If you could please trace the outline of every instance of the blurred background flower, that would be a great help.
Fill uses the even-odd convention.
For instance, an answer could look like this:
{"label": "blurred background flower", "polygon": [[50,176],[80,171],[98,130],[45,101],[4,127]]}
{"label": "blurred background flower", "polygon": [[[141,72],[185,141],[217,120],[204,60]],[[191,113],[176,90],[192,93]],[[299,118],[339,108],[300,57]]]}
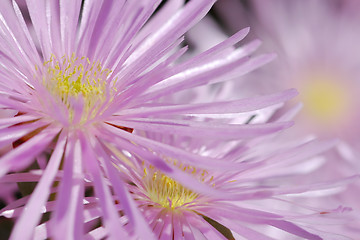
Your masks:
{"label": "blurred background flower", "polygon": [[[359,23],[359,2],[350,0],[341,1],[337,0],[322,1],[310,0],[301,1],[293,0],[250,1],[222,0],[215,7],[215,16],[222,27],[217,30],[229,33],[242,26],[250,26],[252,35],[248,38],[260,38],[263,42],[262,49],[266,51],[273,50],[278,54],[277,59],[252,74],[245,77],[243,83],[234,87],[235,91],[242,89],[248,89],[248,95],[259,94],[288,87],[296,87],[299,91],[299,95],[294,101],[303,103],[303,108],[295,118],[296,124],[291,130],[287,131],[288,139],[295,138],[338,138],[338,144],[334,149],[323,154],[319,159],[322,163],[318,165],[318,170],[306,178],[299,179],[299,183],[308,182],[324,178],[334,178],[360,173],[360,129],[358,125],[360,114],[357,107],[359,101],[357,96],[360,91],[360,59],[357,53],[360,32],[356,30]],[[347,191],[340,191],[332,197],[317,198],[318,202],[312,200],[313,204],[321,205],[325,202],[338,201],[351,206],[358,211],[360,209],[358,192],[360,184],[358,180],[348,186]],[[358,220],[348,227],[356,232],[352,236],[357,237],[359,233],[359,224]],[[350,232],[349,228],[343,232]]]}
{"label": "blurred background flower", "polygon": [[[360,32],[354,30],[360,20],[355,8],[354,1],[321,1],[311,0],[299,1],[295,0],[287,1],[278,0],[266,1],[250,1],[222,0],[215,7],[219,21],[224,23],[230,32],[243,24],[251,26],[251,32],[263,41],[262,48],[268,51],[272,50],[276,52],[278,56],[276,60],[252,74],[247,76],[249,80],[245,84],[253,83],[253,92],[258,93],[293,87],[297,88],[300,93],[296,100],[304,105],[303,109],[296,119],[297,123],[297,130],[304,135],[309,134],[321,137],[333,137],[342,139],[345,143],[351,147],[354,154],[358,154],[359,144],[359,130],[356,126],[360,116],[360,112],[355,110],[357,102],[356,96],[359,90],[359,67],[360,59],[356,52],[357,43],[360,38]],[[234,9],[244,14],[239,16],[235,15]]]}

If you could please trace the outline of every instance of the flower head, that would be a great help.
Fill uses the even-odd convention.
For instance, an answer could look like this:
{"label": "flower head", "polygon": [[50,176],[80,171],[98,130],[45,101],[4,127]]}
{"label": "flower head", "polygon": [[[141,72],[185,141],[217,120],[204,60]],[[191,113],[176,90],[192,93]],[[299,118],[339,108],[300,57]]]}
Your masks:
{"label": "flower head", "polygon": [[[235,113],[255,110],[283,102],[297,94],[294,90],[257,98],[215,102],[205,101],[194,104],[187,100],[181,102],[171,101],[170,95],[196,87],[224,81],[244,74],[273,59],[271,54],[251,58],[247,57],[257,48],[248,45],[238,49],[232,47],[247,35],[249,29],[244,29],[203,53],[182,62],[178,59],[186,52],[186,47],[181,48],[182,35],[206,14],[215,1],[204,0],[192,1],[184,5],[182,1],[167,1],[163,7],[160,1],[85,1],[77,0],[70,3],[62,1],[30,1],[20,10],[15,1],[1,1],[0,13],[0,103],[3,107],[17,112],[15,117],[0,119],[0,147],[11,145],[15,148],[8,151],[0,159],[0,176],[2,180],[15,182],[28,181],[39,182],[31,195],[14,203],[3,211],[26,204],[12,234],[12,239],[25,239],[39,233],[33,230],[40,220],[47,198],[51,199],[51,219],[37,228],[44,233],[43,229],[49,229],[48,236],[55,239],[78,239],[82,237],[84,191],[92,187],[103,213],[102,222],[110,237],[131,235],[137,232],[141,238],[152,236],[150,229],[143,225],[137,209],[133,207],[123,208],[131,224],[123,228],[118,218],[115,204],[110,197],[109,180],[114,186],[114,191],[123,205],[131,204],[131,200],[124,189],[123,182],[114,172],[118,163],[132,164],[123,156],[127,154],[141,156],[149,164],[175,179],[175,173],[166,161],[158,156],[166,155],[171,158],[181,159],[194,167],[227,169],[239,166],[229,163],[188,152],[176,146],[170,146],[155,139],[150,139],[132,132],[144,130],[163,134],[167,136],[186,136],[192,138],[217,137],[224,140],[244,139],[273,133],[291,126],[288,122],[253,125],[233,124],[217,121],[210,125],[197,119],[186,118],[191,115]],[[25,169],[36,162],[26,174],[14,173]],[[29,22],[24,20],[23,13],[30,15]],[[173,183],[168,178],[163,184]]]}
{"label": "flower head", "polygon": [[[289,237],[299,237],[307,239],[325,239],[329,237],[335,238],[342,233],[335,225],[351,220],[346,215],[352,209],[342,206],[332,209],[328,207],[318,208],[313,208],[309,205],[296,203],[296,199],[307,193],[333,189],[339,186],[337,182],[333,181],[298,186],[292,182],[297,174],[292,173],[305,163],[313,164],[313,156],[335,145],[333,141],[312,141],[292,146],[265,150],[263,145],[268,145],[272,138],[266,139],[256,139],[256,147],[252,141],[225,144],[221,141],[212,140],[211,148],[196,141],[183,139],[178,142],[170,139],[162,140],[171,145],[181,144],[183,148],[191,152],[198,152],[200,156],[208,156],[220,158],[227,162],[236,162],[241,163],[242,168],[234,171],[220,171],[215,169],[207,170],[189,165],[178,160],[162,156],[172,169],[171,176],[160,169],[146,163],[142,157],[129,154],[125,156],[131,164],[117,165],[118,173],[127,184],[127,188],[134,202],[147,221],[143,224],[149,225],[158,239],[195,239],[199,238],[208,239],[235,239],[234,235],[246,238],[253,238],[257,239],[280,235],[263,232],[265,228],[274,227],[279,232]],[[327,229],[328,233],[324,233],[321,224],[313,226],[313,221],[325,221],[325,226],[332,224],[333,229]],[[285,205],[298,210],[289,211],[275,206]],[[156,134],[147,133],[148,138],[162,138]],[[97,208],[92,199],[89,204],[89,210]],[[94,234],[100,228],[90,229],[89,234]],[[122,210],[123,206],[120,201],[117,205],[118,211]],[[124,226],[128,223],[128,219],[123,219]],[[97,213],[96,217],[101,217],[101,213]],[[106,232],[102,232],[102,237],[106,236]],[[114,194],[114,202],[118,199]]]}

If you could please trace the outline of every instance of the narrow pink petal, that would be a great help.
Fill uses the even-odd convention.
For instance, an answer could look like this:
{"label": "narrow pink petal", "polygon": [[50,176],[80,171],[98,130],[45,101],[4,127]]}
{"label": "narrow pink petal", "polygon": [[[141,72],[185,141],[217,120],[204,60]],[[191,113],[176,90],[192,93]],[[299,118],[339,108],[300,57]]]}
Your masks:
{"label": "narrow pink petal", "polygon": [[52,55],[51,42],[51,36],[50,34],[51,30],[49,25],[48,27],[46,16],[47,18],[46,9],[46,1],[36,1],[26,0],[26,3],[28,8],[35,32],[39,41],[42,52],[44,59],[50,59],[51,53]]}
{"label": "narrow pink petal", "polygon": [[[249,57],[244,55],[241,51],[235,51],[230,55],[226,58],[218,59],[200,66],[194,67],[173,75],[149,89],[147,93],[143,94],[145,95],[137,100],[140,102],[145,102],[150,100],[159,98],[166,95],[183,90],[211,83],[219,82],[224,81],[231,79],[230,74],[240,76],[244,73],[247,72],[249,67],[254,67],[253,64],[244,64],[255,60],[249,60]],[[255,57],[256,59],[259,57]]]}
{"label": "narrow pink petal", "polygon": [[[184,71],[189,68],[203,64],[210,61],[223,54],[225,50],[231,47],[245,38],[248,34],[250,30],[249,28],[244,28],[222,42],[209,49],[190,59],[183,63],[182,63],[175,67],[177,73]],[[247,47],[243,47],[242,52],[243,50],[244,54],[248,54],[255,50],[260,44],[260,42],[258,41],[254,41]],[[251,48],[248,47],[250,46]]]}
{"label": "narrow pink petal", "polygon": [[324,240],[320,236],[313,234],[294,224],[290,222],[282,220],[272,220],[266,223],[287,232],[292,233],[292,234],[305,239],[318,240]]}
{"label": "narrow pink petal", "polygon": [[154,29],[159,29],[164,23],[166,21],[172,17],[184,4],[184,0],[174,0],[170,1],[167,1],[163,7],[153,16],[139,32],[133,42],[133,43],[136,49],[137,44],[144,40],[148,35],[152,34]]}
{"label": "narrow pink petal", "polygon": [[[228,206],[225,207],[208,209],[206,212],[210,214],[209,216],[219,220],[223,218],[227,219],[231,219],[235,220],[241,224],[241,222],[247,222],[251,223],[272,225],[273,226],[300,237],[307,239],[322,240],[319,236],[311,233],[300,227],[290,222],[283,220],[278,217],[278,220],[275,214],[266,214],[270,217],[266,217],[263,212],[255,210],[247,209],[247,210],[239,208],[238,209],[232,208],[227,208]],[[271,215],[275,216],[276,217],[271,217]],[[236,216],[236,219],[233,218]]]}
{"label": "narrow pink petal", "polygon": [[196,226],[202,233],[206,238],[207,239],[214,239],[225,240],[229,240],[226,238],[218,231],[206,221],[200,216],[194,214],[192,217],[197,219],[200,223]]}
{"label": "narrow pink petal", "polygon": [[198,220],[195,216],[194,218],[194,213],[188,212],[183,212],[183,222],[182,220],[183,226],[186,226],[190,231],[187,235],[189,236],[190,234],[190,238],[188,239],[203,240],[208,240],[204,235],[197,227],[200,223],[199,218]]}
{"label": "narrow pink petal", "polygon": [[[14,59],[16,59],[16,63],[17,69],[18,70],[23,74],[24,74],[28,73],[29,69],[27,67],[29,66],[29,62],[30,62],[26,55],[25,55],[21,45],[17,40],[15,34],[2,15],[0,13],[0,29],[2,30],[0,33],[0,38],[2,42],[0,45],[1,47],[1,53],[5,54],[8,56],[12,56],[9,58]],[[14,11],[9,7],[8,11]],[[10,7],[10,3],[8,0],[7,2],[9,5]],[[6,45],[3,43],[7,43]]]}
{"label": "narrow pink petal", "polygon": [[[18,207],[5,210],[2,211],[0,215],[9,218],[17,218],[21,217],[23,212],[28,209],[26,207],[26,206],[18,206]],[[55,205],[53,201],[49,202],[47,202],[40,208],[41,212],[37,214],[41,215],[40,214],[53,211],[55,209]],[[28,237],[29,235],[25,236]],[[28,200],[28,199],[29,198],[25,199]],[[25,203],[21,204],[23,205]],[[21,231],[20,229],[19,231]]]}
{"label": "narrow pink petal", "polygon": [[115,238],[120,236],[125,238],[127,235],[126,231],[122,227],[119,220],[119,215],[114,205],[114,201],[109,189],[101,175],[101,171],[97,161],[95,158],[96,154],[93,152],[92,148],[88,142],[89,142],[81,132],[79,137],[82,150],[83,154],[82,153],[83,159],[86,159],[86,165],[84,165],[91,175],[92,176],[96,195],[99,200],[100,205],[102,210],[102,217],[106,230],[107,228],[109,238]]}
{"label": "narrow pink petal", "polygon": [[83,235],[83,205],[84,183],[82,171],[82,161],[80,161],[82,153],[80,143],[76,137],[73,135],[69,137],[64,159],[64,174],[63,179],[60,184],[57,196],[56,207],[52,215],[50,229],[52,238],[56,240],[59,239],[81,239]]}
{"label": "narrow pink petal", "polygon": [[[187,79],[189,78],[193,79],[198,78],[203,75],[207,71],[212,71],[218,74],[208,79],[201,79],[201,82],[197,81],[193,86],[199,86],[214,81],[212,80],[220,74],[225,75],[237,69],[243,69],[244,64],[248,63],[249,57],[261,44],[259,40],[255,40],[242,47],[230,52],[222,47],[228,47],[229,43],[233,43],[233,41],[224,41],[224,45],[220,44],[219,48],[215,47],[209,50],[215,50],[207,55],[203,53],[185,62],[174,67],[171,72],[168,78],[151,88],[148,92],[156,92],[162,90],[175,88],[175,86],[182,87],[181,89],[187,88],[184,83],[187,85],[194,80]],[[225,73],[220,73],[224,68],[237,62],[232,69]],[[238,38],[240,36],[234,35]]]}
{"label": "narrow pink petal", "polygon": [[182,216],[178,214],[172,214],[172,218],[173,232],[173,236],[174,240],[187,240],[187,239],[191,240],[191,238],[185,238],[185,234],[184,233],[185,229],[182,223],[181,222],[181,218]]}
{"label": "narrow pink petal", "polygon": [[105,239],[107,236],[108,232],[106,228],[104,227],[98,227],[94,229],[87,233],[87,235],[83,238],[86,240],[90,240]]}
{"label": "narrow pink petal", "polygon": [[[160,59],[157,57],[150,58],[147,56],[156,56],[160,53],[164,53],[165,49],[169,49],[170,44],[171,45],[179,38],[208,11],[213,3],[213,1],[201,1],[190,2],[176,14],[160,28],[147,37],[140,45],[135,48],[132,47],[120,61],[121,61],[114,70],[114,74],[121,73],[120,79],[129,79],[125,77],[140,68],[147,66],[149,67]],[[127,48],[119,48],[123,50]]]}
{"label": "narrow pink petal", "polygon": [[12,99],[6,96],[3,95],[5,94],[0,94],[0,104],[8,109],[12,109],[23,112],[29,112],[29,108],[28,104],[18,100]]}
{"label": "narrow pink petal", "polygon": [[148,56],[149,52],[157,52],[169,45],[178,38],[182,36],[185,32],[205,15],[208,11],[214,2],[209,0],[201,0],[197,1],[190,2],[180,11],[171,18],[160,28],[155,32],[140,45],[132,54],[125,64],[129,67],[127,71],[131,72],[135,68],[137,68],[138,64],[142,64],[142,59]]}
{"label": "narrow pink petal", "polygon": [[[160,236],[162,231],[164,226],[165,226],[165,222],[162,220],[164,217],[164,212],[162,211],[160,211],[156,216],[152,218],[151,227],[154,233],[157,237],[158,239]],[[158,220],[161,219],[161,221]]]}
{"label": "narrow pink petal", "polygon": [[[29,83],[29,79],[25,76],[23,72],[18,69],[22,69],[21,68],[16,61],[16,60],[11,57],[11,53],[5,53],[0,50],[0,58],[2,67],[2,71],[0,73],[1,78],[0,79],[0,86],[2,91],[1,95],[5,96],[7,95],[15,100],[19,100],[25,102],[29,100],[29,86],[33,86]],[[0,41],[0,49],[8,47]]]}
{"label": "narrow pink petal", "polygon": [[81,9],[81,5],[82,1],[80,0],[72,0],[70,4],[67,0],[60,0],[59,2],[60,14],[60,24],[61,42],[63,46],[64,53],[68,55],[69,56],[75,51],[74,47],[75,45],[76,35],[78,28],[78,24],[79,16]]}
{"label": "narrow pink petal", "polygon": [[47,124],[42,122],[38,121],[33,123],[22,125],[14,126],[6,128],[0,129],[0,148],[6,145],[10,144],[29,133],[33,131],[46,125]]}
{"label": "narrow pink petal", "polygon": [[184,240],[199,240],[199,238],[195,238],[196,234],[194,234],[190,225],[187,220],[187,216],[183,215],[183,213],[181,213],[181,214],[178,218],[178,219],[181,224],[182,233],[184,236]]}
{"label": "narrow pink petal", "polygon": [[78,36],[79,34],[79,39],[77,39],[77,42],[78,48],[76,52],[80,53],[81,56],[86,56],[87,51],[89,46],[90,38],[91,40],[91,35],[94,29],[95,23],[97,19],[103,3],[103,1],[85,1],[82,10],[82,16],[78,27],[79,31]]}
{"label": "narrow pink petal", "polygon": [[138,209],[135,203],[127,190],[125,189],[123,181],[112,164],[108,156],[104,151],[101,146],[97,145],[97,154],[101,160],[102,158],[109,177],[109,179],[114,189],[115,193],[118,197],[124,209],[123,209],[126,215],[129,219],[130,223],[134,225],[135,232],[141,239],[145,238],[149,239],[156,239],[152,232],[149,228],[148,224]]}
{"label": "narrow pink petal", "polygon": [[299,113],[303,107],[303,104],[301,103],[297,103],[296,105],[289,109],[286,109],[283,113],[281,110],[273,115],[270,120],[283,121],[289,121],[293,119]]}
{"label": "narrow pink petal", "polygon": [[[81,21],[80,27],[83,27],[85,31],[80,36],[79,48],[83,51],[87,51],[91,54],[93,54],[95,58],[103,62],[105,66],[114,69],[117,63],[128,49],[134,34],[131,30],[133,28],[137,28],[137,24],[128,24],[136,22],[136,16],[138,16],[143,9],[143,5],[142,1],[133,2],[129,1],[120,0],[116,2],[116,7],[110,6],[111,10],[108,13],[109,5],[115,4],[115,1],[107,1],[107,5],[101,13],[98,11],[101,9],[99,5],[96,10],[92,10],[92,5],[100,3],[85,3],[84,6],[83,16],[87,16],[84,20],[90,22],[88,23]],[[96,32],[101,34],[95,34],[94,28],[97,23],[98,26],[103,25]],[[88,49],[92,46],[91,42],[97,42],[92,49]],[[89,11],[95,12],[89,17]],[[96,20],[91,16],[96,13]],[[90,24],[91,23],[91,29],[87,29]],[[95,46],[103,46],[100,48]],[[132,11],[129,10],[130,7]]]}
{"label": "narrow pink petal", "polygon": [[[20,9],[15,0],[12,0],[13,7],[18,20],[19,26],[19,27],[16,32],[23,32],[24,36],[24,46],[26,46],[25,52],[27,53],[29,57],[33,60],[32,64],[42,63],[41,62],[40,57],[38,53],[35,45],[25,21]],[[22,31],[20,29],[21,27]]]}
{"label": "narrow pink petal", "polygon": [[42,177],[38,183],[27,204],[22,214],[16,223],[12,232],[11,239],[26,239],[30,237],[41,216],[41,209],[48,198],[51,186],[53,182],[60,164],[63,155],[66,142],[66,137],[64,133],[61,133],[58,140],[45,171]]}
{"label": "narrow pink petal", "polygon": [[187,121],[175,121],[169,120],[168,122],[148,119],[135,119],[137,120],[113,121],[108,121],[111,123],[120,126],[124,126],[139,130],[143,130],[151,132],[158,132],[164,134],[168,134],[180,136],[188,136],[196,138],[211,137],[215,137],[216,139],[233,140],[251,138],[273,133],[287,128],[293,126],[292,122],[284,123],[249,124],[227,124],[203,122]]}
{"label": "narrow pink petal", "polygon": [[229,200],[234,196],[230,193],[222,190],[223,189],[216,189],[205,183],[200,182],[200,181],[189,174],[184,172],[176,167],[171,167],[171,171],[164,172],[165,174],[179,182],[184,186],[196,192],[206,196],[212,196],[216,197],[221,196],[225,199]]}
{"label": "narrow pink petal", "polygon": [[222,204],[214,206],[208,205],[198,210],[201,214],[211,217],[215,217],[215,221],[217,218],[214,216],[221,216],[225,218],[230,219],[241,221],[249,221],[249,223],[259,223],[264,220],[283,220],[284,217],[276,214],[260,210],[242,207],[229,204],[222,203]]}
{"label": "narrow pink petal", "polygon": [[272,238],[265,235],[261,233],[251,229],[243,225],[231,220],[227,218],[222,218],[218,216],[211,216],[211,218],[217,221],[233,231],[237,233],[246,239],[250,239],[267,240],[276,240]]}
{"label": "narrow pink petal", "polygon": [[120,109],[125,108],[130,104],[132,104],[133,100],[135,99],[149,88],[149,87],[158,82],[164,77],[166,71],[166,67],[176,60],[186,52],[187,48],[185,47],[176,52],[172,55],[163,61],[146,74],[138,78],[133,79],[133,83],[137,82],[127,87],[125,91],[117,95],[115,99],[111,102],[111,106],[108,107],[103,115],[112,115]]}
{"label": "narrow pink petal", "polygon": [[[160,4],[160,0],[150,1],[139,0],[135,2],[129,1],[105,1],[107,6],[102,8],[105,10],[100,13],[97,23],[96,30],[92,35],[91,45],[96,46],[102,46],[104,47],[89,50],[92,55],[93,50],[97,50],[95,56],[97,56],[101,59],[106,58],[106,64],[109,64],[117,75],[117,70],[115,67],[114,63],[119,62],[118,66],[123,64],[124,60],[130,55],[132,54],[129,49],[134,47],[133,43],[133,39],[153,13],[154,9]],[[117,29],[116,33],[113,29]]]}
{"label": "narrow pink petal", "polygon": [[[167,67],[178,60],[188,49],[188,47],[184,47],[174,52],[176,53],[172,54],[156,66],[152,68],[152,70],[148,72],[143,76],[139,78],[134,78],[137,79],[130,82],[132,84],[129,89],[134,90],[129,93],[128,89],[126,92],[128,96],[134,100],[134,97],[136,97],[142,94],[149,88],[163,79],[167,73]],[[173,47],[178,46],[184,39],[185,38],[181,38],[170,47]],[[119,95],[122,97],[123,93]],[[155,78],[157,79],[152,79]]]}
{"label": "narrow pink petal", "polygon": [[[228,216],[223,217],[221,214],[214,213],[208,212],[205,209],[204,214],[204,215],[222,224],[231,230],[236,232],[247,239],[272,240],[274,239],[272,238],[271,238],[247,227],[240,223],[236,221],[233,220],[235,219],[239,219],[239,221],[242,217],[238,215],[237,216],[237,211],[240,211],[244,213],[247,213],[253,216],[263,216],[266,218],[268,217],[273,218],[278,216],[264,212],[248,209],[242,208],[233,212],[232,217]],[[233,211],[229,207],[228,211]],[[224,211],[226,210],[222,210],[220,211]]]}
{"label": "narrow pink petal", "polygon": [[14,117],[8,118],[0,118],[0,129],[6,127],[20,123],[24,122],[31,121],[38,119],[38,117],[36,116],[29,115],[25,114],[27,115],[22,115]]}
{"label": "narrow pink petal", "polygon": [[172,238],[173,234],[172,218],[171,213],[167,213],[169,214],[164,214],[164,215],[161,220],[165,223],[164,224],[161,231],[158,239],[161,240],[167,240]]}
{"label": "narrow pink petal", "polygon": [[[140,78],[137,76],[142,76],[144,71],[146,72],[145,76],[150,74],[149,70],[153,73],[157,75],[162,74],[156,79],[151,79],[151,85],[148,83],[146,84],[150,86],[154,85],[158,82],[165,78],[164,70],[167,70],[168,65],[173,63],[169,61],[175,59],[171,55],[171,50],[173,51],[180,47],[181,42],[185,39],[181,37],[168,46],[169,47],[164,48],[160,51],[155,52],[152,54],[152,58],[148,58],[146,62],[144,61],[141,66],[139,66],[131,71],[127,72],[122,71],[115,76],[123,80],[119,81],[116,86],[119,89],[124,89],[133,84],[137,85],[138,83],[137,79]],[[165,57],[170,55],[170,56],[163,60],[159,61],[159,59],[163,59]],[[185,49],[180,49],[180,53]],[[175,52],[175,56],[179,53]],[[147,90],[146,88],[141,90]],[[114,72],[117,70],[115,68]]]}
{"label": "narrow pink petal", "polygon": [[[13,79],[14,77],[15,76],[7,77],[2,76],[1,80],[3,83],[4,84],[0,85],[1,88],[0,93],[4,98],[5,96],[11,99],[16,100],[20,102],[26,102],[30,100],[30,98],[31,97],[27,96],[27,92],[22,92],[21,90],[23,89],[19,88],[16,88],[19,85],[12,85],[13,83],[17,81],[18,83],[23,85],[24,82],[15,78],[16,79]],[[1,72],[2,75],[5,72]],[[15,92],[14,88],[15,89],[17,90]]]}
{"label": "narrow pink petal", "polygon": [[101,210],[102,209],[98,208],[97,198],[95,201],[94,199],[94,203],[87,203],[84,207],[84,222],[89,222],[95,219],[100,217],[102,213],[101,214]]}
{"label": "narrow pink petal", "polygon": [[261,174],[260,171],[263,173],[265,169],[278,168],[281,163],[287,165],[291,163],[293,164],[299,161],[313,157],[328,150],[332,148],[337,144],[337,140],[319,140],[315,139],[315,140],[310,141],[295,147],[289,149],[285,149],[276,153],[271,153],[271,156],[265,160],[268,164],[264,167],[258,168],[253,170],[251,174],[253,175],[257,173]]}
{"label": "narrow pink petal", "polygon": [[38,163],[39,168],[43,170],[47,168],[46,167],[48,162],[49,157],[44,154],[40,155],[36,158],[37,165]]}
{"label": "narrow pink petal", "polygon": [[[0,182],[6,183],[15,182],[38,182],[41,178],[44,172],[41,170],[32,170],[32,171],[24,173],[18,173],[8,174],[4,176],[0,179]],[[59,180],[61,179],[61,172],[58,171],[56,175],[56,179]]]}
{"label": "narrow pink petal", "polygon": [[[30,36],[27,27],[23,24],[25,23],[20,11],[14,0],[12,5],[10,1],[1,1],[0,6],[1,20],[11,34],[7,35],[13,37],[13,43],[16,44],[16,51],[23,57],[20,59],[16,57],[17,62],[23,62],[22,69],[32,70],[32,65],[40,63],[40,59],[33,42]],[[16,53],[11,56],[18,56]]]}
{"label": "narrow pink petal", "polygon": [[[135,145],[130,144],[121,139],[126,139],[133,142],[151,149],[159,154],[163,154],[177,159],[181,159],[182,162],[205,169],[209,169],[213,168],[217,169],[221,168],[228,169],[238,169],[235,167],[242,167],[242,165],[230,162],[226,162],[213,158],[201,156],[197,154],[194,154],[176,147],[159,142],[139,136],[134,135],[106,124],[102,126],[105,130],[98,134],[102,137],[101,138],[113,143],[119,142],[123,142],[123,144],[127,144],[129,149],[133,149],[136,151]],[[118,146],[122,146],[122,144],[118,144]],[[137,150],[140,151],[141,149]]]}
{"label": "narrow pink petal", "polygon": [[30,164],[34,160],[37,155],[46,149],[46,148],[59,131],[60,129],[48,127],[48,128],[44,130],[32,138],[10,152],[3,156],[0,160],[0,176],[2,176],[11,170],[19,170],[24,168]]}
{"label": "narrow pink petal", "polygon": [[309,192],[314,191],[318,191],[326,189],[330,189],[335,188],[344,187],[352,182],[356,181],[360,179],[360,174],[352,176],[345,178],[337,179],[329,181],[319,182],[316,183],[297,186],[289,187],[284,187],[280,188],[277,190],[271,190],[276,194],[280,194],[278,195],[287,194],[295,194]]}
{"label": "narrow pink petal", "polygon": [[48,0],[45,4],[46,12],[48,13],[46,17],[47,17],[47,22],[49,26],[49,36],[51,39],[51,47],[52,53],[59,57],[63,57],[63,52],[62,41],[60,33],[60,11],[59,0]]}
{"label": "narrow pink petal", "polygon": [[296,96],[299,93],[294,89],[290,89],[283,92],[275,94],[258,97],[245,98],[240,100],[221,102],[194,104],[164,106],[147,108],[145,107],[131,109],[127,109],[120,111],[116,114],[122,115],[126,115],[126,117],[152,116],[156,115],[177,113],[178,114],[192,114],[213,113],[211,114],[219,113],[233,113],[246,112],[255,110],[267,107],[272,105],[286,101]]}

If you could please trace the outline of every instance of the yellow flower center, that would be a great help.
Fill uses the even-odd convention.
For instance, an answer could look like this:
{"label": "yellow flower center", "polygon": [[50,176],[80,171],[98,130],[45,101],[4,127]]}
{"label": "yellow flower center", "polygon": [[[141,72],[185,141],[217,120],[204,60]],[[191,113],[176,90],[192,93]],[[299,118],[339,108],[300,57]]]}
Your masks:
{"label": "yellow flower center", "polygon": [[[195,201],[199,196],[199,194],[185,187],[180,183],[173,179],[158,171],[152,166],[148,168],[144,167],[143,183],[145,187],[146,193],[152,202],[156,203],[158,207],[166,208],[172,210],[177,209],[181,207],[187,207],[192,205],[196,203]],[[196,171],[196,169],[190,166],[191,167],[182,167],[181,169],[186,172],[187,172],[200,179],[199,180],[204,182],[206,180],[212,181],[213,177],[207,179],[208,173],[204,170],[200,171]]]}
{"label": "yellow flower center", "polygon": [[[90,118],[96,114],[96,111],[115,89],[114,87],[110,89],[107,80],[111,70],[103,68],[99,62],[91,61],[85,57],[78,58],[73,53],[71,57],[64,56],[60,59],[57,59],[53,54],[49,61],[44,62],[43,66],[45,70],[42,74],[42,83],[54,97],[66,105],[69,110],[69,120],[72,120],[74,113],[74,108],[73,104],[82,98],[81,104],[83,105],[83,118]],[[36,69],[38,71],[37,66]]]}
{"label": "yellow flower center", "polygon": [[302,99],[304,103],[304,107],[305,113],[309,114],[313,118],[324,124],[337,122],[347,112],[347,108],[349,104],[349,99],[348,92],[345,87],[339,84],[330,77],[320,75],[316,75],[309,79],[309,80],[304,87],[300,90]]}
{"label": "yellow flower center", "polygon": [[179,183],[173,179],[161,173],[155,172],[152,177],[151,183],[147,184],[147,190],[148,196],[153,202],[158,203],[161,207],[175,209],[185,205],[186,204],[190,204],[197,198],[197,194],[190,190],[186,188]]}

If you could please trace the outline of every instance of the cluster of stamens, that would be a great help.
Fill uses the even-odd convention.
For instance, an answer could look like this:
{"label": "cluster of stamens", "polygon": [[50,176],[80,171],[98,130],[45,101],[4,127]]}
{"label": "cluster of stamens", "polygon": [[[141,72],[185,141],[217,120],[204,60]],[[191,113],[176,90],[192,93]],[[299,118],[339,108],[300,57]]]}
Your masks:
{"label": "cluster of stamens", "polygon": [[[144,167],[143,178],[143,182],[146,190],[146,194],[152,202],[156,203],[158,207],[166,208],[172,210],[177,209],[181,207],[188,207],[197,203],[195,201],[199,196],[199,194],[185,187],[180,183],[164,174],[158,170],[154,167],[150,165],[149,167]],[[190,174],[197,179],[202,182],[209,182],[213,181],[213,176],[209,177],[208,171],[204,170],[198,170],[194,167],[190,166],[185,166],[182,164],[177,163],[177,161],[173,161],[174,165],[185,172]]]}
{"label": "cluster of stamens", "polygon": [[[89,58],[83,57],[79,58],[72,54],[71,57],[64,56],[60,59],[57,59],[53,54],[49,61],[45,61],[43,65],[44,69],[42,73],[42,83],[55,98],[66,106],[69,111],[69,120],[72,120],[74,113],[74,103],[78,104],[82,104],[83,117],[88,118],[95,114],[98,109],[110,96],[115,89],[108,84],[108,78],[111,73],[111,70],[102,67],[100,62],[90,61]],[[39,70],[37,66],[35,70]]]}

